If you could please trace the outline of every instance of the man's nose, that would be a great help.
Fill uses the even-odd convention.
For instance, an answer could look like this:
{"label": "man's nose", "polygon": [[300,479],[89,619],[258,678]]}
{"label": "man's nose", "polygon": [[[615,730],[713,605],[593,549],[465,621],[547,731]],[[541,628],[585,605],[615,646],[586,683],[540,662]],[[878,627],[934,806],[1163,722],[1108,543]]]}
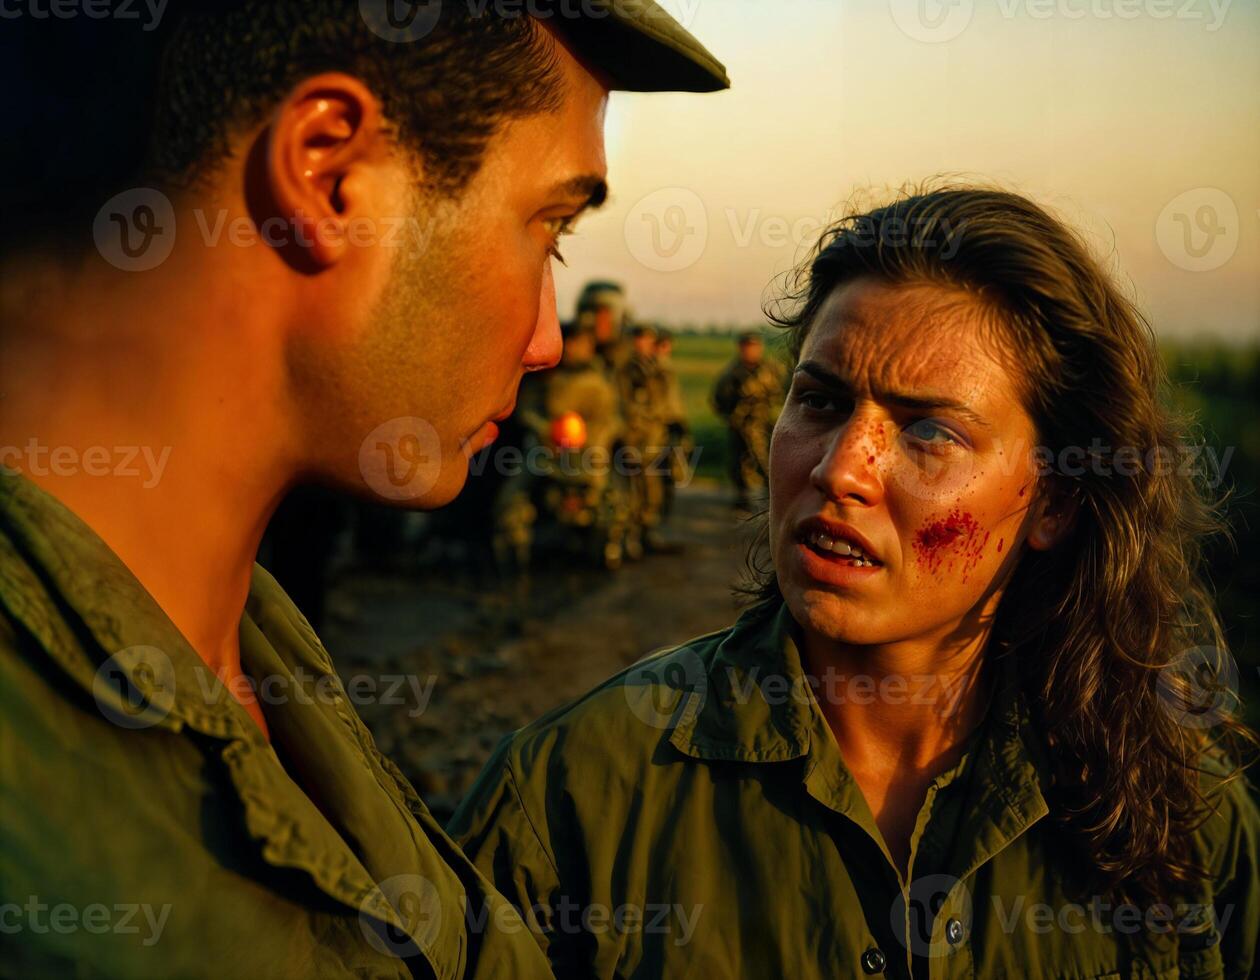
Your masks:
{"label": "man's nose", "polygon": [[528,371],[547,369],[556,366],[560,361],[563,347],[558,314],[555,282],[550,260],[545,267],[540,297],[539,310],[534,332],[523,358],[523,366]]}
{"label": "man's nose", "polygon": [[852,501],[870,504],[875,502],[882,493],[882,486],[876,463],[878,454],[873,437],[880,423],[854,413],[831,434],[822,457],[811,473],[811,483],[827,497],[838,502]]}

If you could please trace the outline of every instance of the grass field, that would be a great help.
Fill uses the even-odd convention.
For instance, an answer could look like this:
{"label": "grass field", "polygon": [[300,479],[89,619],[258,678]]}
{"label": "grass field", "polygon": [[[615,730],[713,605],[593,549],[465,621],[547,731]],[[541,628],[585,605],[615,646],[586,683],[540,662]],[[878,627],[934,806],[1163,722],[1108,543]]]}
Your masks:
{"label": "grass field", "polygon": [[[1211,343],[1164,343],[1161,350],[1173,384],[1173,400],[1179,408],[1192,412],[1200,425],[1194,441],[1215,449],[1217,458],[1228,463],[1220,492],[1229,491],[1227,510],[1235,542],[1211,541],[1207,548],[1208,574],[1217,594],[1231,649],[1239,667],[1240,683],[1251,724],[1260,728],[1260,631],[1256,627],[1255,609],[1260,587],[1260,504],[1256,501],[1260,476],[1260,343],[1241,348]],[[694,435],[702,450],[697,474],[700,479],[727,481],[727,448],[725,427],[714,415],[708,400],[717,376],[736,352],[732,337],[676,335],[674,359]]]}

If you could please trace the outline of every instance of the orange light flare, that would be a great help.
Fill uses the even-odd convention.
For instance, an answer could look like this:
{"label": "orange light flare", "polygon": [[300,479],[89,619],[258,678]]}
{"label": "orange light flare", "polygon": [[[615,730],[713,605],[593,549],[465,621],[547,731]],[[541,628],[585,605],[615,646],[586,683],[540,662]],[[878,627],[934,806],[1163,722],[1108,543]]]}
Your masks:
{"label": "orange light flare", "polygon": [[553,421],[551,428],[551,440],[560,450],[580,450],[585,446],[587,439],[587,426],[582,416],[576,412],[569,411],[562,414]]}

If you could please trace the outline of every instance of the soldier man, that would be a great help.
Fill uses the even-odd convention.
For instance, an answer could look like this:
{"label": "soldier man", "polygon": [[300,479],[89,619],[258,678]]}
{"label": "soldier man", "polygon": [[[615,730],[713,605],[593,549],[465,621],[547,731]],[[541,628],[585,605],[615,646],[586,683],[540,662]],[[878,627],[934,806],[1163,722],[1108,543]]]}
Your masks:
{"label": "soldier man", "polygon": [[688,467],[694,445],[681,388],[675,367],[672,362],[673,336],[668,330],[658,327],[655,354],[656,364],[663,378],[664,396],[664,417],[667,429],[667,466],[664,478],[664,499],[662,509],[662,522],[667,522],[673,507],[676,488],[684,484],[690,475]]}
{"label": "soldier man", "polygon": [[522,390],[522,419],[545,441],[551,439],[554,420],[574,412],[583,419],[583,443],[587,446],[610,446],[620,433],[622,426],[618,393],[603,375],[596,358],[595,336],[593,330],[580,320],[562,325],[563,349],[561,361],[556,368],[539,374],[531,379],[529,401]]}
{"label": "soldier man", "polygon": [[670,550],[659,532],[664,498],[664,467],[667,442],[667,395],[665,379],[655,360],[656,334],[651,326],[640,324],[631,329],[630,354],[616,373],[625,421],[622,458],[625,462],[630,486],[631,525],[627,540],[627,554],[633,559],[645,550]]}
{"label": "soldier man", "polygon": [[628,315],[624,288],[619,283],[603,280],[588,282],[580,294],[577,306],[577,318],[579,323],[593,330],[597,356],[611,379],[630,356],[630,346],[624,334]]}
{"label": "soldier man", "polygon": [[545,470],[532,476],[543,479],[542,494],[536,494],[545,510],[560,523],[578,527],[589,534],[593,558],[611,568],[621,563],[628,516],[625,481],[618,478],[612,467],[613,449],[623,433],[623,422],[619,394],[597,360],[594,328],[589,320],[577,319],[562,326],[564,345],[560,366],[534,376],[523,386],[519,413],[523,424],[550,452],[543,457]]}
{"label": "soldier man", "polygon": [[727,423],[730,435],[731,475],[736,488],[735,510],[743,514],[751,513],[756,498],[767,486],[769,440],[775,414],[783,398],[784,372],[776,361],[765,358],[763,341],[757,331],[745,331],[738,336],[738,355],[718,378],[713,394],[713,405],[718,416]]}
{"label": "soldier man", "polygon": [[1,915],[3,976],[533,978],[552,974],[524,922],[451,841],[396,766],[380,753],[353,704],[367,692],[346,689],[308,622],[254,558],[270,515],[291,486],[311,481],[415,510],[449,504],[467,480],[470,458],[494,441],[525,373],[553,366],[561,356],[552,259],[575,218],[607,197],[603,127],[609,88],[713,90],[727,85],[722,65],[653,2],[577,4],[563,16],[474,10],[475,4],[412,4],[408,23],[388,3],[330,0],[177,0],[154,31],[120,18],[8,17],[0,36],[7,114],[0,182],[0,911],[131,908],[130,928],[51,928]]}

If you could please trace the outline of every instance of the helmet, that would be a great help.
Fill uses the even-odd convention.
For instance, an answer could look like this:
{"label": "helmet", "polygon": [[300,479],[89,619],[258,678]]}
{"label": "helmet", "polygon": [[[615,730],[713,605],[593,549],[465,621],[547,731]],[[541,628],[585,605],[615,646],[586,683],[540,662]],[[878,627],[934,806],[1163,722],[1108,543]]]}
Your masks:
{"label": "helmet", "polygon": [[577,305],[577,321],[595,331],[598,343],[604,344],[617,342],[629,317],[626,304],[624,288],[618,283],[605,280],[596,280],[587,283],[580,294]]}

